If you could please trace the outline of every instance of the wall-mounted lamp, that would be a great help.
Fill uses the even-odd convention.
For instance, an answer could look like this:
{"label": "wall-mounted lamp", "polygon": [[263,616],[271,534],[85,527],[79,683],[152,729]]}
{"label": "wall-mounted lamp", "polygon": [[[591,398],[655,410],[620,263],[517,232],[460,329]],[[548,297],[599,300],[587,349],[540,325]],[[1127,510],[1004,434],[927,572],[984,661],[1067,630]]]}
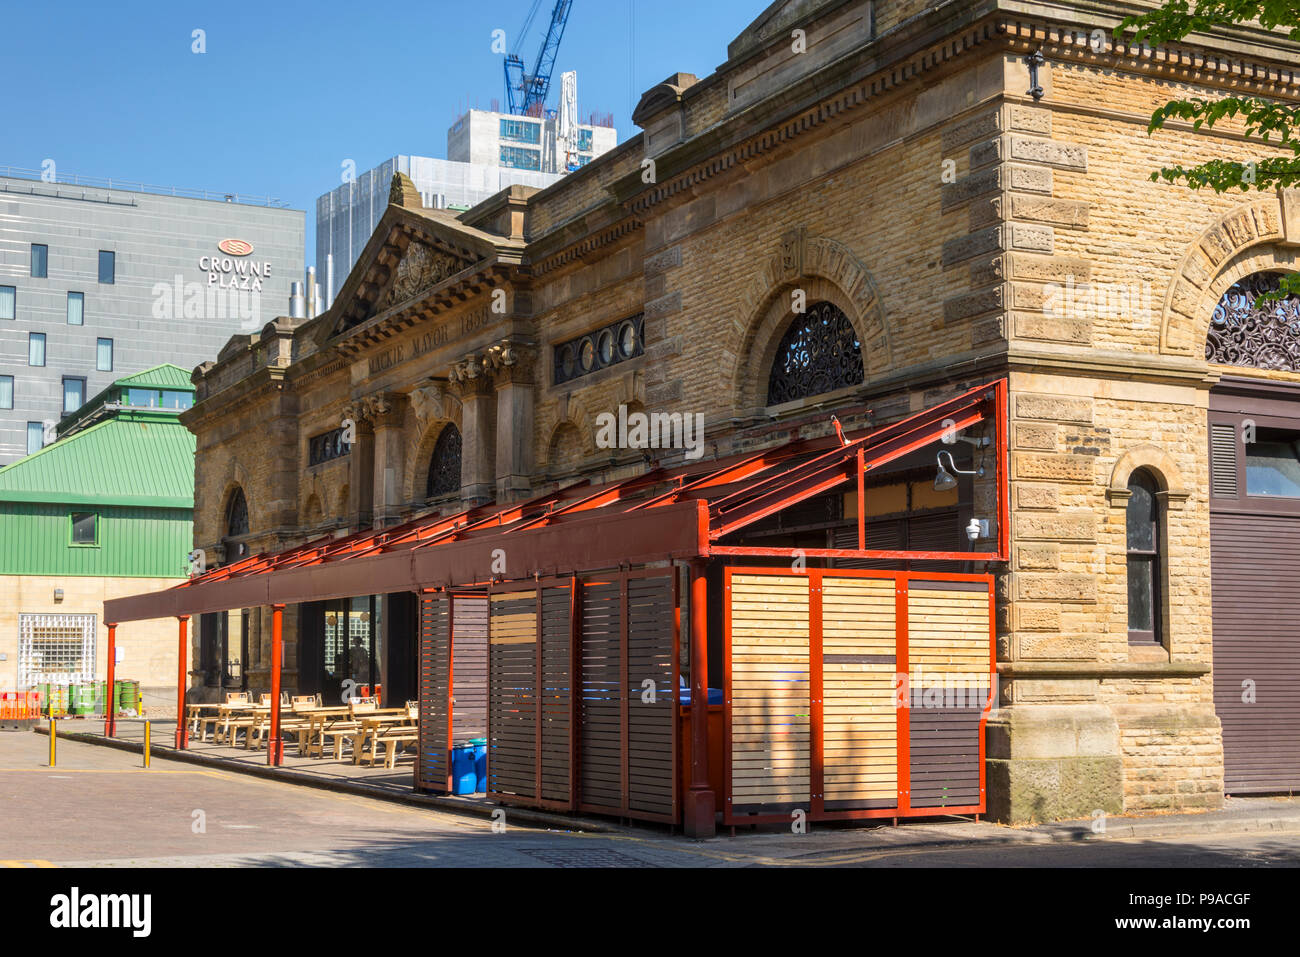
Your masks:
{"label": "wall-mounted lamp", "polygon": [[54,588],[54,603],[61,603],[64,598],[64,592],[62,588]]}
{"label": "wall-mounted lamp", "polygon": [[[946,451],[940,451],[937,456],[938,470],[933,488],[937,491],[948,491],[957,485],[956,475],[969,475],[984,476],[984,469],[980,467],[974,470],[961,470],[956,467],[951,453]],[[946,455],[948,462],[949,469],[944,468],[943,459]]]}

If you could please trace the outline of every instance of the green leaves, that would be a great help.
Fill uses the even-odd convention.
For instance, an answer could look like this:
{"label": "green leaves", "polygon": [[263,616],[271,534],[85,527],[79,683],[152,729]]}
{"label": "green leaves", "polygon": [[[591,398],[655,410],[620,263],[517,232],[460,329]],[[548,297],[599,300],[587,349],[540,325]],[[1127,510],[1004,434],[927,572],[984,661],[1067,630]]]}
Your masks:
{"label": "green leaves", "polygon": [[1123,39],[1131,30],[1133,43],[1156,45],[1182,40],[1192,33],[1204,32],[1214,27],[1256,21],[1266,29],[1287,28],[1291,39],[1300,41],[1300,5],[1294,0],[1196,0],[1193,7],[1185,0],[1168,0],[1162,7],[1147,13],[1126,17],[1114,32],[1116,39]]}

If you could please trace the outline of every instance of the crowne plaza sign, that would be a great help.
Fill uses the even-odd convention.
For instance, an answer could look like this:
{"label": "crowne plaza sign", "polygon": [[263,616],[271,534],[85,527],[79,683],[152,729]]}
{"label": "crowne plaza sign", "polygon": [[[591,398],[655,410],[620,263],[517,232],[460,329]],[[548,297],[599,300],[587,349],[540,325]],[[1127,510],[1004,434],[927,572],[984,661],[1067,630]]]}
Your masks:
{"label": "crowne plaza sign", "polygon": [[253,243],[242,239],[228,238],[220,241],[217,245],[218,250],[226,255],[204,255],[199,257],[198,266],[208,275],[208,284],[222,288],[238,289],[261,292],[263,281],[271,277],[271,262],[248,259],[254,249]]}

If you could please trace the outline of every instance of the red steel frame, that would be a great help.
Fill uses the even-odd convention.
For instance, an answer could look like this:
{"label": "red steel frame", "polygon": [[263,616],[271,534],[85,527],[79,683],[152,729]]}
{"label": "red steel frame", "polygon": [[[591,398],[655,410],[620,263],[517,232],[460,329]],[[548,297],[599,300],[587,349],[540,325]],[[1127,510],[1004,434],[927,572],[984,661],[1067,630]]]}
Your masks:
{"label": "red steel frame", "polygon": [[[981,814],[986,811],[985,727],[989,711],[996,706],[996,625],[992,575],[909,571],[895,572],[858,569],[811,569],[796,573],[809,577],[809,632],[810,760],[809,820],[840,820]],[[827,811],[824,806],[822,633],[821,627],[822,581],[826,577],[891,579],[895,582],[896,675],[911,675],[907,650],[909,582],[956,581],[984,583],[988,590],[989,618],[989,698],[978,724],[979,780],[980,802],[974,805],[912,808],[910,802],[910,686],[905,689],[904,706],[896,708],[898,806]],[[789,576],[793,572],[769,566],[727,566],[724,571],[724,662],[723,823],[728,826],[759,823],[790,823],[790,812],[734,813],[732,791],[732,629],[731,580],[735,574]]]}

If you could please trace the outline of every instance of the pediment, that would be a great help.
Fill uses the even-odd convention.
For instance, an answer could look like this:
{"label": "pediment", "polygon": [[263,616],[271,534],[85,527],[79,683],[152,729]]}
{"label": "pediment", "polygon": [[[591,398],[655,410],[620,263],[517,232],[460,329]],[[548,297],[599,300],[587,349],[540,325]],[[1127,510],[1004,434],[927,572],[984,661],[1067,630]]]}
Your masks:
{"label": "pediment", "polygon": [[452,214],[436,210],[413,211],[396,205],[390,205],[340,291],[339,297],[330,309],[331,319],[322,325],[318,340],[320,345],[406,303],[419,301],[427,293],[463,271],[495,259],[498,249],[490,234],[460,224]]}

